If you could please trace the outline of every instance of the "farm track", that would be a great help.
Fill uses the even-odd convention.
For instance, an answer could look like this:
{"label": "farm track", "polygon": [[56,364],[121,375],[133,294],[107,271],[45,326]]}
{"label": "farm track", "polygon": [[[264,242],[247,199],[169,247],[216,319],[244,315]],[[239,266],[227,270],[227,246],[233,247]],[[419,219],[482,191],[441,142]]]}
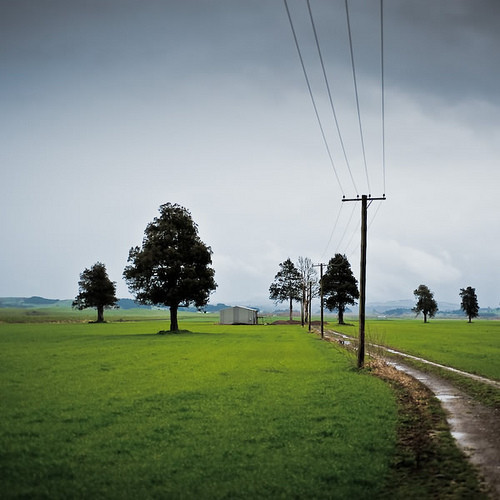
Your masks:
{"label": "farm track", "polygon": [[[484,406],[446,380],[433,374],[418,370],[406,364],[402,361],[382,357],[388,364],[418,380],[432,391],[439,400],[447,415],[447,420],[453,436],[472,464],[477,467],[491,492],[491,497],[500,499],[500,411]],[[499,382],[441,365],[422,359],[379,346],[375,346],[379,350],[383,350],[403,357],[407,357],[442,368],[490,385],[500,388]],[[336,341],[340,339],[348,342],[349,338],[342,334],[330,330],[324,332],[325,339],[329,341]]]}

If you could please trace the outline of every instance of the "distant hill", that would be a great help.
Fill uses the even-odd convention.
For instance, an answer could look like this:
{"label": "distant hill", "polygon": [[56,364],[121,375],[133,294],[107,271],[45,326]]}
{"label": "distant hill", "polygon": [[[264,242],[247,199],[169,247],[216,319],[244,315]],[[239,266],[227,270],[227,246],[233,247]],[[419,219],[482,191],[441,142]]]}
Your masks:
{"label": "distant hill", "polygon": [[[227,305],[223,303],[219,303],[215,305],[208,304],[207,306],[206,306],[202,308],[202,311],[209,313],[213,312],[217,312],[230,306]],[[193,307],[180,307],[179,309],[180,311],[197,312],[199,308]]]}
{"label": "distant hill", "polygon": [[[24,297],[0,297],[0,308],[25,308],[56,307],[63,307],[72,308],[72,299],[67,299],[63,300],[57,299],[49,299],[37,296],[33,296],[28,298]],[[118,307],[124,310],[137,308],[150,309],[151,306],[141,304],[132,299],[126,298],[122,298],[118,300]],[[229,306],[225,304],[219,303],[216,305],[208,305],[203,309],[207,312],[216,312]],[[180,308],[180,310],[187,311],[198,311],[194,306],[189,308]]]}
{"label": "distant hill", "polygon": [[[366,304],[366,314],[372,317],[390,317],[394,318],[401,317],[415,317],[415,313],[411,310],[415,302],[411,300],[398,300],[400,301],[372,302]],[[73,299],[50,299],[37,296],[30,297],[0,297],[0,308],[43,308],[47,307],[72,308]],[[465,316],[459,305],[443,302],[439,302],[438,318],[460,318]],[[130,298],[121,298],[118,302],[119,307],[124,310],[138,308],[149,309],[153,306],[142,305]],[[481,308],[479,312],[479,319],[500,319],[500,308]],[[253,308],[261,312],[268,312],[276,314],[282,313],[288,315],[288,310],[270,309],[265,306],[250,305],[241,303],[237,305]],[[224,303],[209,304],[202,309],[203,312],[214,313],[231,306]],[[358,307],[353,305],[352,309],[345,310],[348,315],[358,315]],[[197,307],[181,308],[180,311],[197,312]],[[313,314],[319,314],[319,309]],[[331,313],[325,310],[326,315]],[[300,314],[298,311],[293,314]]]}
{"label": "distant hill", "polygon": [[119,308],[126,310],[130,309],[139,308],[145,308],[150,309],[150,306],[148,306],[140,304],[132,299],[124,298],[125,299],[120,299],[118,300],[118,304]]}
{"label": "distant hill", "polygon": [[41,297],[37,296],[33,296],[29,298],[23,297],[4,297],[0,298],[0,307],[26,308],[29,307],[52,306],[63,302],[57,299],[48,299]]}

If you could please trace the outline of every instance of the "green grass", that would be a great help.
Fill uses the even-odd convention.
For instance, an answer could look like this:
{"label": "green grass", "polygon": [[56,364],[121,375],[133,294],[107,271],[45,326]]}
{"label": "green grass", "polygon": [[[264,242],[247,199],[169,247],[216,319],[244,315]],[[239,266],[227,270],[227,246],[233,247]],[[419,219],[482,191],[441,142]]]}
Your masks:
{"label": "green grass", "polygon": [[[433,320],[425,325],[422,320],[367,320],[366,325],[366,341],[385,345],[425,359],[490,378],[500,380],[500,321],[477,320],[470,324],[465,321],[453,320]],[[350,326],[328,325],[333,329],[354,336],[358,336],[358,322],[352,321]]]}
{"label": "green grass", "polygon": [[[56,323],[60,322],[69,323],[89,322],[97,320],[97,314],[95,309],[86,309],[81,311],[65,306],[42,306],[44,307],[14,308],[0,308],[0,323]],[[105,310],[104,315],[105,321],[113,322],[126,321],[169,320],[169,311],[164,309],[132,308],[134,309],[115,309]],[[214,313],[209,314],[193,313],[181,311],[179,314],[180,321],[187,320],[217,322],[219,319],[219,315]]]}
{"label": "green grass", "polygon": [[342,351],[295,326],[222,327],[206,321],[180,323],[190,333],[155,335],[165,325],[161,322],[135,322],[98,324],[0,324],[0,498],[374,498],[384,487],[396,441],[397,406],[390,388],[378,379],[356,371]]}

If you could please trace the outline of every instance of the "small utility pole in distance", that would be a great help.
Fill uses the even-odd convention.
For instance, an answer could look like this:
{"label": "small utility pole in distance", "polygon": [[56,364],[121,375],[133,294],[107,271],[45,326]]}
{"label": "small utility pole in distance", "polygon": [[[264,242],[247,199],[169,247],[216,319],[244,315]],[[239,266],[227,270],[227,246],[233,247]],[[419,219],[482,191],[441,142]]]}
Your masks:
{"label": "small utility pole in distance", "polygon": [[309,292],[308,311],[308,330],[310,333],[311,329],[311,325],[312,301],[312,282],[309,282]]}
{"label": "small utility pole in distance", "polygon": [[362,368],[364,364],[365,350],[365,315],[366,293],[366,264],[367,242],[367,215],[368,201],[379,200],[385,200],[386,198],[384,193],[383,197],[371,197],[371,195],[364,195],[360,198],[350,199],[343,198],[342,201],[362,201],[361,218],[361,247],[360,270],[360,291],[359,314],[359,336],[358,359],[358,368]]}
{"label": "small utility pole in distance", "polygon": [[313,265],[313,267],[320,267],[320,293],[321,315],[321,337],[323,340],[324,336],[324,310],[323,289],[323,281],[322,283],[323,277],[323,263],[319,263],[321,264]]}

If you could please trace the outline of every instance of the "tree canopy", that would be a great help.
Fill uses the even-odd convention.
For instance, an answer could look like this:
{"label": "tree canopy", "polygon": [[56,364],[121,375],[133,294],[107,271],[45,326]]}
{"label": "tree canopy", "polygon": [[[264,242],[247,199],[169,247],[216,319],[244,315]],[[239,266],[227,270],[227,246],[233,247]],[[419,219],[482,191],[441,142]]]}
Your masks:
{"label": "tree canopy", "polygon": [[301,275],[289,257],[283,262],[279,264],[280,269],[275,276],[274,281],[270,286],[269,290],[271,299],[277,303],[285,301],[289,301],[289,318],[291,322],[293,318],[293,301],[300,301],[302,297]]}
{"label": "tree canopy", "polygon": [[417,300],[416,306],[412,309],[417,315],[421,312],[424,316],[424,323],[427,323],[427,317],[431,318],[434,317],[438,310],[438,306],[436,301],[434,299],[434,295],[426,285],[421,284],[418,288],[413,291],[414,295]]}
{"label": "tree canopy", "polygon": [[212,266],[212,250],[199,238],[198,228],[187,209],[177,204],[166,203],[159,208],[160,215],[147,225],[141,247],[137,246],[130,249],[128,260],[129,264],[125,269],[123,275],[131,292],[135,295],[137,301],[143,304],[162,305],[170,307],[170,331],[178,331],[177,311],[180,306],[187,307],[192,304],[199,308],[205,306],[208,302],[210,294],[217,286],[214,279],[215,272]]}
{"label": "tree canopy", "polygon": [[358,298],[359,300],[359,291],[357,285],[357,281],[352,272],[350,264],[346,256],[337,253],[329,262],[325,273],[322,280],[323,294],[325,298],[325,306],[330,310],[338,310],[338,320],[339,324],[344,324],[344,314],[347,305],[355,305]]}
{"label": "tree canopy", "polygon": [[110,308],[117,307],[116,288],[116,284],[109,279],[105,266],[102,262],[98,262],[89,269],[86,268],[80,275],[79,288],[79,292],[72,304],[73,307],[82,310],[86,308],[97,308],[97,323],[104,322],[104,308]]}
{"label": "tree canopy", "polygon": [[461,304],[461,308],[465,313],[468,317],[468,322],[470,323],[472,322],[472,318],[476,318],[479,314],[479,306],[475,289],[469,286],[465,289],[460,289],[460,294],[459,294],[462,299]]}

